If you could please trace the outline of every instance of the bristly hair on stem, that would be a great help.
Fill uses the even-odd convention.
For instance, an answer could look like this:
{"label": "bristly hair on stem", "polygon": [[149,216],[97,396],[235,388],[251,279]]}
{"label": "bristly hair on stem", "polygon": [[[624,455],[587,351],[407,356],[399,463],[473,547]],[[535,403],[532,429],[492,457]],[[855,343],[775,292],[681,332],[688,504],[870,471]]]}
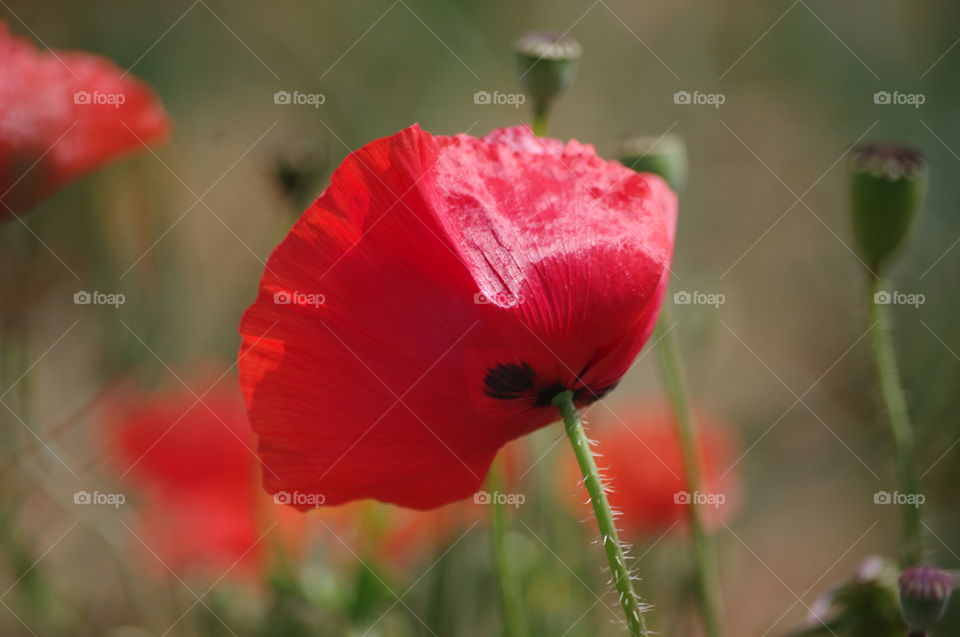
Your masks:
{"label": "bristly hair on stem", "polygon": [[619,534],[614,521],[615,517],[607,498],[607,486],[596,464],[590,442],[585,434],[579,414],[573,402],[573,391],[564,391],[555,396],[552,402],[561,413],[565,430],[582,473],[584,485],[588,492],[600,534],[600,540],[607,557],[613,585],[617,592],[618,600],[623,609],[628,629],[632,637],[646,636],[648,633],[643,615],[647,608],[641,601],[634,589],[633,582],[635,574],[629,565],[625,545],[619,538]]}

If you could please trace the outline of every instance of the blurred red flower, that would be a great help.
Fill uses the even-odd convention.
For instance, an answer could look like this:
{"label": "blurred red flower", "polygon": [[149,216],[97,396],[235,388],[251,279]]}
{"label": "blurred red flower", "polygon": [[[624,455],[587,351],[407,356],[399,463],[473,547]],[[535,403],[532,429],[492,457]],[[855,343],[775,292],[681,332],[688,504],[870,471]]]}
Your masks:
{"label": "blurred red flower", "polygon": [[27,211],[67,183],[128,151],[138,149],[142,143],[153,144],[166,137],[170,128],[168,116],[148,86],[120,69],[105,58],[84,52],[66,51],[39,51],[27,40],[9,33],[7,24],[0,22],[0,222]]}
{"label": "blurred red flower", "polygon": [[[619,525],[628,535],[639,536],[663,533],[675,524],[679,527],[686,521],[686,506],[696,497],[708,527],[715,527],[731,518],[737,512],[739,501],[739,480],[734,465],[738,455],[736,438],[724,424],[702,413],[697,414],[698,440],[704,483],[698,493],[690,493],[684,474],[683,461],[671,409],[666,405],[646,405],[640,404],[618,412],[619,418],[600,414],[591,419],[589,434],[597,443],[594,450],[598,457],[598,463],[610,487],[609,502],[621,514]],[[590,510],[589,504],[583,502],[580,470],[569,458],[562,466],[566,499],[578,517],[586,517]]]}
{"label": "blurred red flower", "polygon": [[130,486],[142,524],[138,534],[150,552],[168,568],[178,573],[197,570],[219,577],[229,569],[236,575],[245,575],[265,566],[271,547],[294,548],[301,531],[299,516],[290,516],[288,507],[279,506],[260,489],[256,456],[241,397],[234,389],[215,388],[200,401],[186,388],[149,393],[129,388],[112,403],[105,420],[108,445],[118,476]]}
{"label": "blurred red flower", "polygon": [[[341,549],[342,557],[350,558],[354,552],[363,559],[371,558],[377,563],[400,571],[425,559],[433,560],[474,527],[485,524],[491,518],[489,486],[470,497],[427,511],[422,511],[383,505],[373,501],[352,502],[343,506],[326,508],[319,518],[328,531],[336,535],[335,541],[326,543],[332,550]],[[521,493],[522,473],[526,470],[529,460],[519,440],[503,447],[498,456],[503,490],[509,495]],[[341,542],[350,547],[350,551],[343,551]]]}
{"label": "blurred red flower", "polygon": [[321,534],[332,534],[323,541],[332,558],[347,564],[355,562],[355,557],[378,566],[401,572],[425,559],[433,560],[472,525],[482,522],[489,513],[486,507],[474,504],[472,500],[463,500],[429,511],[419,511],[396,507],[389,507],[372,501],[354,502],[340,506],[325,508],[319,517]]}
{"label": "blurred red flower", "polygon": [[306,212],[269,259],[257,298],[242,320],[241,382],[265,467],[266,489],[323,493],[328,506],[366,497],[424,510],[467,497],[479,487],[498,448],[509,441],[558,419],[550,398],[566,389],[574,390],[578,405],[590,404],[614,388],[651,332],[663,293],[673,245],[676,198],[662,180],[598,158],[590,146],[534,137],[527,126],[498,130],[484,138],[432,136],[415,125],[353,152],[334,173],[330,187]]}

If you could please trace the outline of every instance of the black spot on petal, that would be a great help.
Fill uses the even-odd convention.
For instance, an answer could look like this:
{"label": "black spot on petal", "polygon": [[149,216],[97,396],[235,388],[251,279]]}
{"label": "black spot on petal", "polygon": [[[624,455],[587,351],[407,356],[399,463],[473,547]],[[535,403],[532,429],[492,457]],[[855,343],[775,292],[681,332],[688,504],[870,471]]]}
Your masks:
{"label": "black spot on petal", "polygon": [[493,399],[508,400],[518,399],[528,396],[533,389],[536,379],[536,374],[533,368],[525,361],[520,364],[499,364],[495,367],[489,368],[484,379],[485,389],[485,394]]}
{"label": "black spot on petal", "polygon": [[530,406],[539,408],[551,406],[553,397],[569,388],[560,381],[547,381],[540,377],[529,363],[521,362],[519,364],[511,363],[501,363],[489,369],[484,379],[485,388],[484,393],[489,397],[500,400],[519,400],[525,402]]}
{"label": "black spot on petal", "polygon": [[565,385],[559,382],[555,382],[538,389],[536,393],[534,404],[539,407],[544,407],[551,406],[554,397],[568,389]]}

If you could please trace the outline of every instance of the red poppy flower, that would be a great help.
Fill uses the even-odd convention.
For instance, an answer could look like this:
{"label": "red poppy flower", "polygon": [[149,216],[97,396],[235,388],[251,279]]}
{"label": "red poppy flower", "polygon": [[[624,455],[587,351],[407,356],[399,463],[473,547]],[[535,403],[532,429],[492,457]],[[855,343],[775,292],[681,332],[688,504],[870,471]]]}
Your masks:
{"label": "red poppy flower", "polygon": [[[138,533],[147,547],[169,568],[177,572],[197,569],[219,576],[229,569],[236,574],[248,574],[263,564],[270,547],[280,542],[290,548],[299,534],[299,524],[283,514],[290,509],[278,506],[258,488],[258,465],[241,398],[236,392],[224,388],[211,390],[199,404],[193,393],[181,389],[152,393],[128,390],[113,403],[105,420],[108,443],[118,476],[133,487],[134,494],[129,498],[142,518],[142,528]],[[279,528],[268,529],[279,520]]]}
{"label": "red poppy flower", "polygon": [[558,419],[550,399],[566,388],[575,391],[578,405],[589,404],[609,391],[626,372],[651,331],[665,286],[673,244],[676,198],[662,180],[598,158],[590,146],[534,137],[527,126],[498,130],[484,138],[432,136],[416,125],[353,152],[334,173],[330,187],[305,213],[270,258],[256,300],[242,320],[241,382],[264,466],[266,489],[322,493],[328,505],[367,497],[423,510],[467,497],[478,489],[496,452],[504,443]]}
{"label": "red poppy flower", "polygon": [[[735,437],[724,424],[703,414],[698,414],[698,442],[705,481],[698,493],[691,493],[685,480],[682,456],[671,410],[665,405],[636,405],[619,414],[622,419],[599,416],[593,420],[590,435],[597,443],[594,448],[600,466],[610,487],[609,500],[612,506],[621,513],[620,526],[629,535],[637,536],[657,534],[686,521],[686,506],[696,497],[707,525],[712,527],[730,519],[737,509],[739,494],[739,480],[733,467],[738,455]],[[562,468],[569,503],[578,517],[588,515],[589,505],[582,505],[579,467],[567,461]]]}
{"label": "red poppy flower", "polygon": [[0,21],[0,221],[27,211],[67,183],[125,152],[137,149],[144,143],[157,142],[168,134],[170,123],[162,107],[147,85],[127,74],[103,57],[83,52],[65,51],[39,51],[27,40],[9,33],[7,25]]}

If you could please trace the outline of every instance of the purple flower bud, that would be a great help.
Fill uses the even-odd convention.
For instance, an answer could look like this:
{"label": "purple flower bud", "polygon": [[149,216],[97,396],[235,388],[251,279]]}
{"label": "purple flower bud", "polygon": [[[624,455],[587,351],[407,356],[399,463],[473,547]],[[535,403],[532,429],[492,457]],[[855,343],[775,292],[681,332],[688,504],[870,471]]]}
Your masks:
{"label": "purple flower bud", "polygon": [[927,631],[933,630],[942,617],[953,587],[953,578],[950,574],[936,568],[925,566],[915,566],[904,571],[899,578],[900,601],[904,619],[913,632],[922,634]]}

